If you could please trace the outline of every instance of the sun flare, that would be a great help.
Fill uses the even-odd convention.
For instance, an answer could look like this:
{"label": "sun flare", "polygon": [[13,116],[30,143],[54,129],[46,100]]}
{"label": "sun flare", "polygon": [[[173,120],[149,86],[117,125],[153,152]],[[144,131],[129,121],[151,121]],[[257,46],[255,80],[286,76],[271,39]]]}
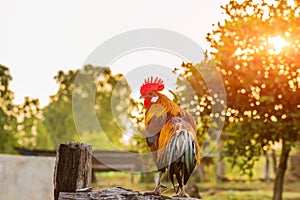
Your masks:
{"label": "sun flare", "polygon": [[278,35],[274,37],[268,37],[268,41],[269,43],[272,47],[269,51],[270,54],[280,54],[278,53],[282,52],[283,47],[290,45],[290,43],[284,40],[281,36]]}

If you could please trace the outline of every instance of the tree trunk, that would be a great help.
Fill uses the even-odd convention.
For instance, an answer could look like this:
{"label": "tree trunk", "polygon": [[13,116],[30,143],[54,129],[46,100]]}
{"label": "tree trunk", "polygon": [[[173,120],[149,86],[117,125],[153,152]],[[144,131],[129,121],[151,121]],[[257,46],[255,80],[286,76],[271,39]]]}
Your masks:
{"label": "tree trunk", "polygon": [[54,173],[54,200],[58,200],[60,192],[76,192],[76,190],[84,188],[88,188],[91,182],[92,162],[92,146],[81,143],[74,143],[70,142],[66,144],[60,144],[57,151],[55,168]]}
{"label": "tree trunk", "polygon": [[274,174],[276,174],[277,168],[277,164],[276,153],[274,149],[272,149],[272,155],[271,153],[273,164],[273,170]]}
{"label": "tree trunk", "polygon": [[270,160],[269,156],[270,158],[268,151],[265,151],[266,160],[265,173],[266,173],[265,176],[265,180],[266,182],[270,182],[271,181],[270,172]]}
{"label": "tree trunk", "polygon": [[276,176],[274,184],[273,193],[273,200],[282,200],[283,186],[285,173],[287,168],[287,162],[291,148],[289,144],[286,144],[286,143],[283,139],[282,144],[282,149],[280,157],[279,165],[276,172]]}

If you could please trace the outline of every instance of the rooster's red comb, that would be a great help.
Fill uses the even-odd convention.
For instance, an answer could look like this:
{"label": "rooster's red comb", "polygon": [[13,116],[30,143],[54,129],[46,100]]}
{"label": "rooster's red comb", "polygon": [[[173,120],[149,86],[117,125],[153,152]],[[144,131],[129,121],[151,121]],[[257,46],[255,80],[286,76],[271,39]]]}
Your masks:
{"label": "rooster's red comb", "polygon": [[158,91],[162,91],[164,88],[163,80],[158,78],[157,76],[154,80],[152,76],[150,77],[146,80],[144,82],[140,89],[140,91],[141,95],[145,95],[147,92],[147,91],[151,90]]}

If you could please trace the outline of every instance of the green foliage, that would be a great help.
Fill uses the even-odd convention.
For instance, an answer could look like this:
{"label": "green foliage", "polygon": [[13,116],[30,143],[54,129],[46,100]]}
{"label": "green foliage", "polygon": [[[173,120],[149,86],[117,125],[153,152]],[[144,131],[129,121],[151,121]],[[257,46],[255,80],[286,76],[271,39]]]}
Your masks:
{"label": "green foliage", "polygon": [[41,149],[46,150],[44,149],[53,150],[55,149],[55,147],[51,138],[51,134],[49,132],[48,133],[44,124],[40,122],[36,126],[37,132],[38,134],[36,140],[36,145],[35,149]]}
{"label": "green foliage", "polygon": [[64,143],[70,141],[81,141],[77,133],[72,113],[72,105],[70,101],[65,101],[61,99],[58,100],[53,102],[43,109],[43,117],[44,119],[41,125],[42,129],[46,129],[47,135],[49,134],[50,137],[53,144],[55,148],[61,143]]}
{"label": "green foliage", "polygon": [[83,139],[85,143],[90,144],[92,145],[93,151],[96,150],[113,150],[114,148],[110,142],[114,143],[107,137],[107,135],[102,132],[103,133],[98,133],[94,132],[92,133],[88,132],[84,132],[81,136]]}
{"label": "green foliage", "polygon": [[[97,149],[112,149],[122,145],[121,142],[122,134],[126,129],[126,111],[127,107],[125,106],[130,90],[126,81],[121,75],[112,75],[109,67],[95,67],[87,64],[82,70],[72,70],[67,73],[60,71],[55,78],[59,86],[58,92],[51,97],[51,102],[48,106],[44,108],[43,113],[44,120],[42,125],[49,134],[54,146],[56,146],[60,143],[70,141],[78,141],[89,142]],[[74,118],[73,101],[80,102],[81,107],[76,110],[77,119],[81,119],[75,123]],[[94,111],[96,114],[96,123],[101,127],[100,132],[95,125],[94,117]],[[93,101],[89,100],[93,97]],[[74,96],[76,97],[74,101]]]}
{"label": "green foliage", "polygon": [[33,149],[36,148],[37,144],[37,138],[41,136],[38,134],[37,125],[41,120],[42,115],[41,114],[41,110],[39,107],[39,100],[37,99],[32,99],[28,97],[25,97],[24,102],[23,104],[19,106],[18,113],[18,135],[17,133],[18,141],[18,145],[25,147],[29,149]]}
{"label": "green foliage", "polygon": [[12,79],[8,68],[2,65],[0,65],[0,142],[1,140],[0,147],[0,153],[10,153],[14,151],[13,148],[16,144],[16,139],[15,134],[17,130],[17,120],[16,109],[12,102],[13,98],[14,98],[13,93],[9,88],[9,84]]}

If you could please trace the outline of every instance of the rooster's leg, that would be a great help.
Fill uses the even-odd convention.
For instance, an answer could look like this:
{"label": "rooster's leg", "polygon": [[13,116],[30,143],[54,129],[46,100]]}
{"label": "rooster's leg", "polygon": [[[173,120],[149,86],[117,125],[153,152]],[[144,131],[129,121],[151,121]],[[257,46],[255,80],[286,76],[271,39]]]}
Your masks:
{"label": "rooster's leg", "polygon": [[179,191],[180,190],[178,194],[173,196],[176,197],[188,197],[185,192],[184,186],[180,186],[182,187],[179,187]]}
{"label": "rooster's leg", "polygon": [[162,173],[163,172],[159,171],[157,183],[153,191],[147,192],[146,192],[143,194],[150,195],[154,195],[161,196],[160,188],[161,186],[161,179]]}

